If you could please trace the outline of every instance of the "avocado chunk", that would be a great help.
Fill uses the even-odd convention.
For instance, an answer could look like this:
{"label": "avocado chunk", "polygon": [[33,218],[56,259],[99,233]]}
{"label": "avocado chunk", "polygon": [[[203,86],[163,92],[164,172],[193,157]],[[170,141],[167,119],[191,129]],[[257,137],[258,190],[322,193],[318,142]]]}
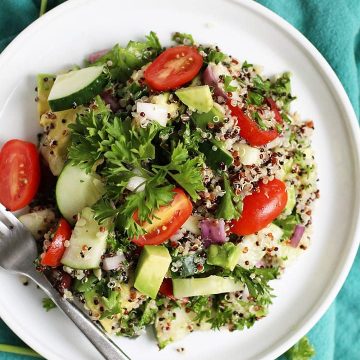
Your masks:
{"label": "avocado chunk", "polygon": [[68,127],[68,125],[75,122],[77,115],[83,111],[83,107],[80,106],[75,109],[71,109],[57,112],[52,112],[48,102],[48,97],[55,80],[56,75],[50,74],[40,74],[37,76],[38,112],[40,120],[40,124],[44,129],[44,134],[41,140],[40,151],[43,157],[48,164],[53,175],[58,176],[61,172],[67,158],[67,150],[70,143],[70,133]]}
{"label": "avocado chunk", "polygon": [[239,291],[244,288],[243,284],[229,277],[222,277],[214,275],[204,278],[199,278],[173,279],[173,292],[175,297],[178,298],[205,295],[209,295],[222,293]]}
{"label": "avocado chunk", "polygon": [[190,110],[197,111],[202,113],[206,113],[210,111],[213,106],[213,102],[212,95],[210,89],[208,85],[201,86],[194,86],[180,89],[174,92],[182,102],[190,108]]}
{"label": "avocado chunk", "polygon": [[191,118],[196,126],[196,127],[200,128],[204,130],[207,128],[208,124],[213,124],[219,122],[221,122],[224,118],[224,114],[214,105],[211,110],[205,113],[198,113],[196,112],[191,115]]}
{"label": "avocado chunk", "polygon": [[296,191],[294,186],[292,184],[291,186],[287,186],[287,191],[288,197],[287,202],[285,208],[283,212],[286,214],[291,214],[296,204]]}
{"label": "avocado chunk", "polygon": [[214,139],[211,139],[199,144],[199,149],[205,156],[205,161],[208,166],[214,170],[220,169],[224,165],[229,166],[233,163],[233,158],[230,152],[224,148],[224,146],[221,142]]}
{"label": "avocado chunk", "polygon": [[68,128],[68,125],[75,122],[78,113],[82,112],[82,108],[78,108],[57,112],[45,112],[41,117],[40,124],[44,129],[44,134],[41,141],[40,152],[48,164],[53,175],[57,176],[61,173],[67,158],[67,151],[70,144],[70,132]]}
{"label": "avocado chunk", "polygon": [[215,265],[232,271],[234,269],[238,262],[242,253],[242,251],[240,247],[230,242],[228,242],[222,245],[215,245],[213,244],[208,248],[207,253],[208,258],[207,259],[207,263],[210,265]]}
{"label": "avocado chunk", "polygon": [[39,118],[45,113],[49,111],[50,111],[50,107],[48,103],[48,97],[51,89],[54,83],[56,76],[53,74],[38,74],[37,77],[37,106],[39,117]]}
{"label": "avocado chunk", "polygon": [[62,264],[71,268],[85,270],[99,268],[102,256],[106,249],[108,233],[108,229],[106,228],[106,224],[99,225],[97,221],[94,218],[94,211],[86,206],[82,211],[73,231],[69,242],[69,246],[67,247],[61,260]]}
{"label": "avocado chunk", "polygon": [[154,299],[156,298],[158,291],[171,263],[171,257],[168,250],[163,246],[158,246],[146,245],[142,250],[136,270],[134,287],[144,294],[149,296]]}

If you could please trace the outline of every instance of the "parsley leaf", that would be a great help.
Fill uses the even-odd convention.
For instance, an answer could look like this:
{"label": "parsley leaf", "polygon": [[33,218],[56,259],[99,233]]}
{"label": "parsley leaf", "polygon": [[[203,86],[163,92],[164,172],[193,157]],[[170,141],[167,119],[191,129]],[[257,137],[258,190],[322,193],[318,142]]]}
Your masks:
{"label": "parsley leaf", "polygon": [[228,177],[224,175],[224,186],[225,194],[221,199],[216,214],[216,218],[221,218],[225,220],[230,220],[239,218],[242,211],[242,203],[239,197],[235,195],[229,181]]}
{"label": "parsley leaf", "polygon": [[120,292],[116,291],[111,291],[108,298],[104,296],[101,298],[105,308],[105,310],[102,314],[99,320],[107,318],[113,315],[117,314],[121,312],[120,301]]}
{"label": "parsley leaf", "polygon": [[217,64],[223,61],[227,56],[223,53],[219,51],[213,49],[208,53],[207,57],[207,61],[208,63],[212,62],[216,64]]}
{"label": "parsley leaf", "polygon": [[56,308],[56,306],[54,302],[53,303],[52,299],[48,298],[43,298],[42,301],[42,305],[43,307],[46,311],[47,312],[51,310],[52,309]]}
{"label": "parsley leaf", "polygon": [[246,285],[248,289],[250,294],[258,303],[263,305],[272,303],[271,298],[273,297],[272,293],[272,289],[268,283],[269,281],[277,278],[279,274],[278,268],[258,268],[246,269],[241,267],[238,264],[232,272],[227,271],[223,271],[221,276],[231,276],[240,281]]}
{"label": "parsley leaf", "polygon": [[238,88],[235,86],[230,85],[233,80],[234,79],[230,76],[228,75],[224,77],[224,88],[226,92],[232,92],[236,90]]}
{"label": "parsley leaf", "polygon": [[85,172],[90,172],[96,163],[104,160],[104,153],[108,148],[108,144],[106,141],[108,138],[106,128],[110,118],[110,111],[100,97],[96,97],[94,107],[87,113],[79,114],[77,117],[76,122],[68,126],[71,131],[71,143],[68,154],[69,158],[74,165],[79,165],[87,171]]}
{"label": "parsley leaf", "polygon": [[187,149],[182,142],[179,142],[172,152],[171,156],[171,160],[169,164],[160,168],[164,169],[190,196],[194,200],[200,199],[199,198],[198,192],[204,190],[204,186],[202,177],[201,173],[201,169],[204,163],[203,157],[199,155],[189,160],[189,153]]}
{"label": "parsley leaf", "polygon": [[195,296],[190,298],[188,303],[186,304],[186,308],[193,311],[196,315],[194,321],[199,321],[197,322],[205,321],[211,318],[212,314],[211,310],[212,304],[212,297],[210,296]]}
{"label": "parsley leaf", "polygon": [[268,130],[267,126],[265,124],[257,111],[256,111],[254,112],[253,112],[252,116],[253,118],[256,122],[257,123],[261,130]]}
{"label": "parsley leaf", "polygon": [[275,219],[273,222],[283,230],[283,233],[282,240],[286,240],[291,238],[292,235],[297,224],[300,224],[300,218],[298,214],[293,214],[295,215],[290,215],[284,219]]}
{"label": "parsley leaf", "polygon": [[125,82],[134,70],[139,69],[144,65],[156,57],[162,50],[158,37],[153,31],[146,38],[145,42],[130,41],[125,48],[121,47],[117,44],[107,53],[91,65],[108,65],[111,76],[113,79]]}
{"label": "parsley leaf", "polygon": [[292,101],[297,98],[291,95],[291,90],[290,73],[286,72],[285,72],[271,84],[270,90],[270,94],[278,101],[278,100],[283,103],[283,108],[285,111],[289,111],[291,101]]}
{"label": "parsley leaf", "polygon": [[172,35],[172,40],[179,44],[188,45],[194,45],[195,42],[191,34],[176,32]]}
{"label": "parsley leaf", "polygon": [[307,337],[303,337],[301,340],[292,347],[285,353],[285,357],[289,360],[309,360],[315,355],[315,351],[314,348],[309,341]]}
{"label": "parsley leaf", "polygon": [[250,63],[249,63],[245,60],[243,64],[242,63],[242,68],[245,69],[246,67],[246,69],[251,67],[254,65]]}
{"label": "parsley leaf", "polygon": [[264,97],[261,95],[255,92],[251,91],[248,92],[247,103],[259,106],[263,104],[264,100]]}

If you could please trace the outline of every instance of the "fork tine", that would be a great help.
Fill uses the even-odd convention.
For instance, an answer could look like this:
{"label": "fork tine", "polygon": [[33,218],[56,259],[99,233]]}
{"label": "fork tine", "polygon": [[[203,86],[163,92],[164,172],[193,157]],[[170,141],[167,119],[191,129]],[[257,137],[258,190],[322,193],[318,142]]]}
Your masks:
{"label": "fork tine", "polygon": [[7,211],[5,207],[0,203],[0,214],[2,214],[7,221],[11,223],[11,225],[16,226],[18,223],[19,222],[17,218],[9,211]]}
{"label": "fork tine", "polygon": [[10,230],[9,229],[4,223],[0,221],[0,233],[4,235],[7,235]]}

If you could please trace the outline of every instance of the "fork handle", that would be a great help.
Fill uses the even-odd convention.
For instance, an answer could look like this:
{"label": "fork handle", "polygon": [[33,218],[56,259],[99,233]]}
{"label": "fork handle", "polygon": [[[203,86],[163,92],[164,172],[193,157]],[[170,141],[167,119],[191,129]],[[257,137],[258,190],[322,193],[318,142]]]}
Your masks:
{"label": "fork handle", "polygon": [[88,318],[73,304],[61,296],[44,275],[35,271],[32,274],[24,274],[32,279],[36,284],[40,286],[44,291],[53,301],[72,321],[88,339],[99,352],[100,352],[104,359],[109,360],[131,360],[99,327]]}

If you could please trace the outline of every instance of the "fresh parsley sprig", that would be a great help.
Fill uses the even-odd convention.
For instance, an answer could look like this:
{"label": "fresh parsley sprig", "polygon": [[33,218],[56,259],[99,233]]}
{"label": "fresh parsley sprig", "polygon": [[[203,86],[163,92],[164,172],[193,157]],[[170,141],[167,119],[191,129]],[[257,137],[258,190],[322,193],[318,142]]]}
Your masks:
{"label": "fresh parsley sprig", "polygon": [[162,166],[155,166],[165,172],[190,195],[190,196],[195,202],[199,197],[198,192],[205,190],[201,173],[201,169],[204,163],[203,156],[199,155],[192,158],[190,158],[188,150],[182,142],[179,142],[172,152],[171,156],[171,160],[168,165]]}
{"label": "fresh parsley sprig", "polygon": [[221,198],[216,214],[215,213],[216,218],[221,218],[225,220],[230,220],[239,218],[242,211],[243,204],[239,196],[236,196],[231,186],[228,176],[224,176],[224,187],[225,193],[223,197]]}
{"label": "fresh parsley sprig", "polygon": [[223,271],[222,274],[224,276],[231,276],[246,285],[251,296],[260,304],[264,305],[272,303],[273,294],[272,293],[273,290],[269,284],[269,281],[275,279],[279,276],[279,272],[278,268],[258,268],[246,269],[238,265],[237,265],[232,272],[227,271]]}

